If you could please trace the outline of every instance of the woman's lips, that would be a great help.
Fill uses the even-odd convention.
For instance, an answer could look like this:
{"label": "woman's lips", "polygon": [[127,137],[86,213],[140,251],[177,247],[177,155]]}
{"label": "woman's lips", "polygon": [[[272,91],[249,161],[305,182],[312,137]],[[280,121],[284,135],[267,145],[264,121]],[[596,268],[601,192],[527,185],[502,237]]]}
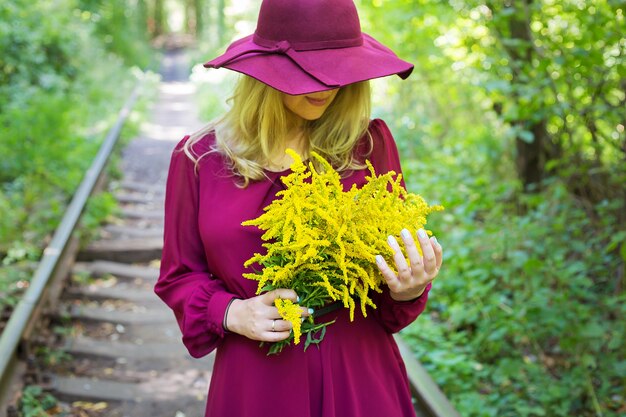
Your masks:
{"label": "woman's lips", "polygon": [[319,106],[319,107],[323,106],[328,102],[328,98],[322,99],[317,99],[309,97],[306,97],[307,101],[312,105],[315,106]]}

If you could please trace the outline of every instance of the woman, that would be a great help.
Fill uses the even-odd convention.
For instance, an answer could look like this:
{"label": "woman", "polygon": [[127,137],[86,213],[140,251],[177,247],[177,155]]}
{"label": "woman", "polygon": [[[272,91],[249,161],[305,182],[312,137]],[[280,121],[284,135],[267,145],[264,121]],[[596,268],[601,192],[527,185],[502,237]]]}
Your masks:
{"label": "woman", "polygon": [[[371,37],[361,32],[356,8],[351,0],[265,0],[262,4],[255,34],[233,43],[224,54],[204,65],[211,68],[224,67],[244,74],[235,91],[231,110],[218,122],[181,141],[173,152],[166,191],[164,247],[159,280],[154,291],[173,309],[183,334],[183,341],[192,356],[201,357],[217,349],[205,416],[268,417],[353,417],[414,416],[406,372],[392,334],[407,326],[424,310],[431,283],[441,267],[442,250],[436,239],[402,230],[401,236],[409,258],[405,259],[396,240],[390,236],[389,243],[394,250],[395,274],[381,256],[376,259],[387,284],[382,294],[371,295],[378,308],[364,318],[356,313],[354,322],[349,321],[347,308],[328,312],[322,319],[335,319],[321,343],[304,351],[302,345],[291,345],[277,355],[267,356],[267,348],[259,348],[259,342],[275,342],[288,338],[292,324],[281,320],[273,301],[278,297],[298,301],[294,290],[280,289],[256,296],[256,282],[242,278],[244,261],[262,250],[261,230],[241,226],[242,221],[258,217],[283,186],[280,179],[292,161],[284,149],[294,148],[305,160],[312,150],[326,157],[342,174],[344,188],[365,184],[365,159],[369,159],[378,173],[400,170],[399,157],[391,134],[382,120],[369,120],[370,106],[369,79],[396,74],[406,79],[413,68]],[[315,313],[302,307],[302,317]],[[424,256],[420,256],[416,245],[420,245]]]}

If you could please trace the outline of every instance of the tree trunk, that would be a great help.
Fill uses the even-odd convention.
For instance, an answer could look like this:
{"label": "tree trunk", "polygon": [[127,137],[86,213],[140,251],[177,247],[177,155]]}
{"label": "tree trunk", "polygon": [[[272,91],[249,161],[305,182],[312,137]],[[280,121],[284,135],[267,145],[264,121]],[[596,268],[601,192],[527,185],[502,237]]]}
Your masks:
{"label": "tree trunk", "polygon": [[183,30],[185,34],[191,34],[195,33],[195,12],[191,9],[193,9],[192,0],[183,0],[183,10],[184,14],[183,25]]}
{"label": "tree trunk", "polygon": [[520,137],[516,137],[516,166],[519,178],[523,181],[524,188],[526,192],[539,191],[545,172],[546,153],[543,145],[549,140],[547,137],[546,122],[542,120],[538,123],[531,125],[530,129],[526,128],[533,134],[533,140],[529,141],[525,140]]}
{"label": "tree trunk", "polygon": [[154,30],[153,34],[155,37],[164,34],[164,0],[154,0],[154,8],[153,12]]}
{"label": "tree trunk", "polygon": [[217,0],[217,37],[219,45],[222,45],[225,41],[226,34],[225,21],[225,6],[226,8],[225,0]]}
{"label": "tree trunk", "polygon": [[[545,165],[547,157],[547,148],[549,140],[546,121],[542,120],[531,122],[527,120],[520,120],[512,123],[533,134],[532,141],[526,140],[520,135],[516,138],[516,164],[518,175],[523,183],[525,191],[539,191],[545,174]],[[510,46],[506,47],[509,54],[513,60],[519,62],[511,65],[513,77],[512,83],[520,85],[525,82],[519,78],[524,68],[531,68],[534,55],[532,45],[533,41],[530,26],[530,17],[526,15],[530,9],[533,0],[524,0],[525,5],[521,7],[519,2],[512,2],[505,6],[506,9],[513,9],[513,13],[508,13],[508,28],[511,40],[520,41],[514,45],[521,45],[516,47]],[[516,102],[519,97],[514,97]]]}
{"label": "tree trunk", "polygon": [[193,0],[194,9],[195,15],[195,33],[196,37],[200,37],[204,31],[204,19],[203,21],[204,2],[201,0]]}
{"label": "tree trunk", "polygon": [[145,0],[138,0],[138,11],[140,18],[141,23],[143,26],[143,36],[150,37],[151,33],[149,22],[148,7]]}

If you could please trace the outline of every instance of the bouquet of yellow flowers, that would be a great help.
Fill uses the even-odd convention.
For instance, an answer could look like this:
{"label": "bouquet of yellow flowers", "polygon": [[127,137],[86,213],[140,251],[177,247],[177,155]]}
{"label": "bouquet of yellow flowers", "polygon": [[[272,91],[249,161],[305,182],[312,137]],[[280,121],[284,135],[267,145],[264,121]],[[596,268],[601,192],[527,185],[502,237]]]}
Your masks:
{"label": "bouquet of yellow flowers", "polygon": [[299,295],[299,303],[281,299],[274,301],[282,319],[292,322],[293,330],[288,339],[273,344],[268,353],[278,353],[292,341],[299,345],[302,335],[306,336],[305,348],[322,340],[328,325],[334,322],[316,323],[312,316],[301,322],[301,306],[317,309],[339,301],[349,312],[351,322],[358,303],[363,316],[367,316],[366,307],[376,308],[369,291],[382,292],[381,287],[385,282],[374,261],[378,254],[391,258],[394,252],[386,243],[387,235],[397,236],[402,229],[416,230],[426,225],[426,216],[433,212],[443,210],[443,206],[429,206],[421,196],[407,192],[401,185],[401,176],[392,171],[377,176],[372,165],[366,161],[370,173],[361,189],[354,186],[345,193],[339,175],[328,162],[316,153],[311,153],[322,165],[321,173],[311,164],[307,167],[297,153],[287,150],[294,160],[290,174],[282,178],[286,187],[258,218],[244,222],[243,226],[256,226],[265,232],[262,237],[267,254],[256,254],[245,263],[246,267],[257,264],[264,268],[256,273],[244,274],[245,278],[258,281],[257,294],[279,288],[293,289]]}

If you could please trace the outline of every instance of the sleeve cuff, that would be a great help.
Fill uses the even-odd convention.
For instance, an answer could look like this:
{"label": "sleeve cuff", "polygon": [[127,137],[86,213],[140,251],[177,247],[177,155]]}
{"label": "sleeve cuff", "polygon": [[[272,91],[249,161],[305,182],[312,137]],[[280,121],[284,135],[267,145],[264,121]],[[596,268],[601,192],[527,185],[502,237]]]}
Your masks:
{"label": "sleeve cuff", "polygon": [[223,337],[225,333],[223,323],[226,310],[229,304],[235,298],[235,295],[225,292],[216,292],[211,298],[210,302],[207,307],[206,313],[207,323],[207,330],[221,337]]}

